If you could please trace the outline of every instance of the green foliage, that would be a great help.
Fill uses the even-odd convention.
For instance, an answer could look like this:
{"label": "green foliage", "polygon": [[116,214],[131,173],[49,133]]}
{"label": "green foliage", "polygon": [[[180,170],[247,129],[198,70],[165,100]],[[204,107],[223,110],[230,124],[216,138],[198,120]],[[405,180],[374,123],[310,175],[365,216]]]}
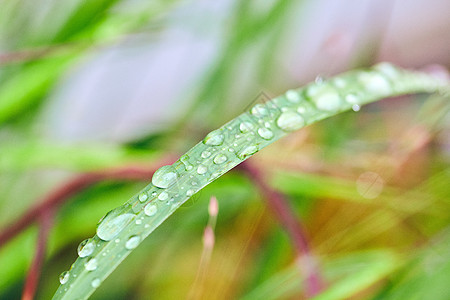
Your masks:
{"label": "green foliage", "polygon": [[[447,139],[449,102],[447,90],[430,96],[422,94],[371,105],[358,113],[344,111],[381,98],[408,93],[433,93],[439,80],[417,73],[407,72],[382,64],[371,70],[347,73],[343,81],[328,78],[321,86],[313,84],[281,96],[266,104],[270,116],[259,118],[248,112],[223,127],[224,141],[208,158],[199,157],[207,145],[201,143],[174,165],[178,174],[177,183],[165,189],[175,200],[154,199],[164,190],[139,183],[107,181],[88,188],[71,198],[57,211],[35,299],[50,299],[58,287],[58,275],[75,260],[78,242],[93,234],[97,221],[103,214],[143,188],[148,198],[140,203],[138,193],[124,206],[132,221],[109,243],[93,237],[99,246],[89,257],[79,258],[70,272],[69,281],[60,287],[61,296],[68,299],[90,295],[94,277],[103,282],[91,299],[183,299],[191,292],[201,253],[201,234],[208,219],[207,206],[210,195],[216,195],[220,203],[215,246],[202,288],[202,299],[295,299],[304,293],[305,277],[286,234],[265,207],[252,181],[238,172],[228,172],[217,181],[213,180],[249,156],[235,154],[249,145],[248,154],[261,149],[287,133],[276,126],[282,108],[291,113],[284,123],[285,129],[295,129],[301,121],[295,113],[303,117],[303,127],[330,116],[335,117],[291,134],[252,159],[267,174],[270,185],[291,200],[294,215],[301,216],[327,288],[316,299],[448,299],[450,235],[448,230],[450,203]],[[292,34],[287,31],[292,20],[309,19],[308,1],[237,1],[230,7],[219,7],[226,19],[219,21],[221,28],[215,28],[216,11],[205,18],[182,15],[191,3],[184,1],[48,0],[42,1],[0,1],[0,226],[4,229],[75,173],[127,166],[143,167],[156,164],[165,152],[183,153],[208,130],[237,115],[261,88],[269,95],[298,84],[298,78],[284,77],[279,60],[283,47],[291,47]],[[132,42],[136,39],[158,49],[158,38],[171,31],[174,20],[184,26],[196,26],[196,38],[212,37],[221,41],[200,79],[183,94],[184,101],[193,103],[176,126],[120,144],[99,141],[78,143],[51,139],[41,131],[42,111],[58,84],[87,59]],[[38,233],[37,226],[31,226],[0,248],[0,299],[19,299],[33,257]],[[361,195],[355,183],[359,174],[369,170],[378,172],[385,180],[382,192],[378,197],[369,199]],[[365,62],[377,60],[375,44],[367,44],[367,52],[351,55]],[[197,182],[193,196],[174,192],[195,178]],[[141,243],[134,251],[124,247],[130,235],[139,235]],[[268,123],[274,137],[265,141],[257,131]],[[257,127],[243,134],[236,127],[243,120]],[[91,257],[97,258],[97,269],[89,272],[83,264]],[[197,160],[207,163],[207,173],[198,174]],[[220,152],[228,156],[224,164],[213,164]],[[145,209],[156,203],[157,213],[147,217]],[[235,148],[236,152],[220,149],[225,146]],[[187,171],[183,161],[192,165],[192,170]],[[125,264],[118,263],[131,252]],[[324,75],[335,67],[324,67]],[[173,212],[174,216],[157,225]],[[251,141],[244,139],[253,132]],[[156,226],[150,238],[144,239]],[[296,33],[305,34],[296,26]],[[265,129],[261,135],[270,137]]]}
{"label": "green foliage", "polygon": [[[309,84],[304,89],[293,90],[264,104],[258,103],[247,112],[241,115],[209,134],[171,166],[165,166],[156,171],[150,184],[124,204],[105,215],[98,225],[96,236],[81,243],[78,249],[79,257],[68,272],[64,272],[60,277],[61,285],[53,299],[86,299],[134,248],[179,207],[192,196],[204,187],[258,151],[291,132],[330,116],[369,103],[390,96],[418,92],[435,92],[447,90],[448,84],[424,73],[416,73],[400,69],[388,64],[380,64],[369,70],[350,72],[324,82]],[[355,288],[360,289],[367,286],[389,271],[394,265],[390,260],[365,269],[361,276],[351,277],[325,292],[319,299],[337,299],[351,295]]]}

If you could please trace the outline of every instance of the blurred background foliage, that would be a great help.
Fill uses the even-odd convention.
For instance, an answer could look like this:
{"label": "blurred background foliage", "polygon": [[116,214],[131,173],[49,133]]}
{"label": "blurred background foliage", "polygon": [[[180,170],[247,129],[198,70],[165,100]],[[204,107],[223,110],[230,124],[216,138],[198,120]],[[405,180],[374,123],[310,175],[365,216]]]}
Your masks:
{"label": "blurred background foliage", "polygon": [[[433,63],[450,67],[450,4],[447,0],[281,1],[243,1],[49,0],[0,0],[0,229],[4,229],[47,194],[78,173],[127,166],[150,167],[168,154],[181,155],[211,130],[243,112],[250,103],[271,97],[315,79],[322,80],[339,72],[385,60],[406,67],[419,68]],[[418,95],[381,101],[363,108],[360,112],[345,113],[290,135],[250,159],[269,177],[271,186],[288,197],[294,212],[302,221],[326,287],[316,299],[450,299],[450,206],[449,171],[450,147],[448,105],[440,96]],[[220,207],[216,229],[216,243],[204,281],[196,287],[200,299],[299,299],[303,297],[304,266],[297,261],[288,238],[265,205],[255,185],[239,171],[232,171],[201,191],[152,234],[101,286],[91,299],[184,299],[193,289],[202,250],[202,234],[208,219],[207,204],[212,194],[218,198]],[[77,243],[94,234],[97,221],[108,211],[124,202],[147,183],[108,181],[91,186],[70,199],[56,214],[36,299],[50,299],[59,284],[57,276],[75,260]],[[38,229],[34,225],[0,248],[0,299],[19,299],[33,255]]]}

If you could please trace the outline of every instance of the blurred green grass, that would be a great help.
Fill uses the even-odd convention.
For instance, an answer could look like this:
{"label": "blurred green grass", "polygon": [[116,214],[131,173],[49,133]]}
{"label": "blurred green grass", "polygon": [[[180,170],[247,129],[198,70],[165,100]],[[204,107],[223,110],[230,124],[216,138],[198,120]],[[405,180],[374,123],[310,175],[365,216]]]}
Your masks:
{"label": "blurred green grass", "polygon": [[[404,99],[389,100],[369,107],[358,113],[347,113],[308,128],[272,146],[254,158],[255,163],[272,176],[271,185],[287,195],[295,211],[305,224],[313,252],[317,254],[328,288],[314,299],[449,299],[450,263],[450,217],[448,151],[444,135],[447,131],[448,106],[439,96],[433,100],[420,95]],[[252,73],[256,78],[243,94],[250,98],[258,87],[267,86],[274,90],[284,90],[287,84],[273,85],[277,62],[273,55],[277,50],[294,1],[275,1],[259,14],[254,12],[259,3],[242,2],[233,7],[234,17],[225,39],[228,43],[211,66],[188,113],[156,143],[140,143],[158,136],[151,134],[125,144],[96,142],[68,143],[47,137],[39,131],[41,113],[52,91],[68,73],[87,57],[134,34],[163,31],[165,14],[187,3],[182,1],[154,2],[135,9],[119,9],[123,1],[76,1],[64,8],[56,1],[48,1],[48,10],[40,12],[50,21],[35,27],[35,12],[44,1],[36,1],[32,6],[28,1],[2,2],[0,13],[1,51],[12,54],[26,50],[49,49],[49,53],[26,52],[25,58],[4,59],[0,63],[0,223],[3,229],[37,200],[76,173],[112,167],[156,162],[166,152],[177,154],[190,147],[211,126],[220,125],[246,105],[228,100],[234,97],[235,77],[249,53],[253,53]],[[233,171],[202,191],[200,195],[185,205],[146,240],[93,295],[91,299],[184,299],[189,292],[195,279],[202,249],[201,238],[207,219],[207,205],[211,194],[219,199],[220,209],[216,231],[216,244],[201,294],[203,299],[299,299],[303,292],[303,280],[287,237],[264,205],[256,189],[246,177]],[[109,210],[121,204],[146,183],[104,182],[85,190],[65,204],[57,214],[37,295],[37,299],[50,299],[57,287],[59,274],[75,260],[77,243],[94,233],[97,221]],[[15,299],[19,297],[33,255],[37,231],[34,225],[0,249],[0,299]],[[365,199],[358,192],[354,184],[360,174],[373,169],[386,180],[382,193],[376,199]],[[413,128],[424,128],[429,140],[423,147],[415,147],[422,135]],[[429,109],[424,103],[437,103],[438,109]],[[307,15],[307,8],[298,12]]]}

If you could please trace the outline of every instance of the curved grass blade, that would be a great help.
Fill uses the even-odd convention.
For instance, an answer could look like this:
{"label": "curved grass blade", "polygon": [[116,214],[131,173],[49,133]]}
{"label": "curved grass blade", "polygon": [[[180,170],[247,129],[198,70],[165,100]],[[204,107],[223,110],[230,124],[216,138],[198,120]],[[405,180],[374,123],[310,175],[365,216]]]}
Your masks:
{"label": "curved grass blade", "polygon": [[249,110],[208,135],[172,165],[160,168],[154,175],[149,185],[123,205],[107,213],[99,223],[94,237],[82,242],[78,249],[79,257],[68,271],[61,274],[60,280],[61,284],[53,299],[87,299],[95,290],[134,248],[180,206],[199,190],[263,148],[291,132],[323,119],[351,109],[357,111],[362,105],[388,97],[405,94],[442,92],[449,93],[450,85],[446,80],[423,73],[407,71],[383,62],[368,70],[352,71],[323,82],[310,84],[300,89],[290,91],[264,104],[257,104]]}

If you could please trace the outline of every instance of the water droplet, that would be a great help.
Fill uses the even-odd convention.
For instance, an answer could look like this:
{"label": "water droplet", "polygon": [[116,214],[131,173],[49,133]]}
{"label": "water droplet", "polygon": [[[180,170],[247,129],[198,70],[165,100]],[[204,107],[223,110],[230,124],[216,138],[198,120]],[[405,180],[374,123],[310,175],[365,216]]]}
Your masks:
{"label": "water droplet", "polygon": [[192,181],[191,183],[194,187],[195,186],[198,184],[196,181]]}
{"label": "water droplet", "polygon": [[282,130],[287,131],[293,131],[298,129],[302,127],[305,123],[303,117],[297,113],[293,111],[288,111],[282,113],[277,120],[277,124]]}
{"label": "water droplet", "polygon": [[358,112],[360,110],[360,106],[358,104],[354,104],[352,107],[352,110],[356,112]]}
{"label": "water droplet", "polygon": [[193,169],[193,168],[192,164],[189,163],[189,159],[190,159],[188,155],[187,154],[183,154],[185,155],[181,156],[180,161],[184,164],[186,172],[187,171],[189,171]]}
{"label": "water droplet", "polygon": [[206,150],[202,152],[201,157],[206,159],[207,158],[211,156],[211,152],[207,150]]}
{"label": "water droplet", "polygon": [[358,99],[356,95],[352,94],[349,94],[345,96],[345,99],[348,103],[353,104],[357,103],[358,101]]}
{"label": "water droplet", "polygon": [[300,95],[297,91],[293,90],[288,90],[285,94],[286,98],[291,102],[296,103],[300,101],[301,100],[301,96]]}
{"label": "water droplet", "polygon": [[157,206],[153,204],[150,204],[146,206],[145,205],[144,212],[147,216],[152,216],[156,214],[157,212]]}
{"label": "water droplet", "polygon": [[186,193],[186,195],[190,197],[191,196],[195,194],[195,191],[193,189],[189,189]]}
{"label": "water droplet", "polygon": [[263,139],[270,140],[274,135],[272,131],[271,130],[264,127],[258,129],[258,133]]}
{"label": "water droplet", "polygon": [[386,95],[390,93],[391,92],[391,88],[390,84],[387,79],[383,76],[375,72],[366,72],[359,75],[358,81],[364,85],[365,89],[372,93],[377,94]]}
{"label": "water droplet", "polygon": [[96,278],[97,279],[93,279],[91,283],[91,285],[93,288],[97,288],[99,287],[101,282],[100,279]]}
{"label": "water droplet", "polygon": [[223,154],[219,154],[215,156],[213,162],[216,164],[221,164],[227,161],[227,156]]}
{"label": "water droplet", "polygon": [[327,93],[323,93],[316,95],[313,99],[314,103],[315,103],[317,108],[324,111],[333,112],[337,111],[340,108],[341,104],[341,98],[338,93],[334,92],[325,92]]}
{"label": "water droplet", "polygon": [[224,136],[219,129],[210,133],[204,138],[203,143],[209,145],[218,146],[222,144],[224,140]]}
{"label": "water droplet", "polygon": [[139,194],[138,198],[140,202],[145,202],[148,198],[148,196],[146,192],[141,192],[143,193]]}
{"label": "water droplet", "polygon": [[333,83],[336,87],[341,88],[345,88],[347,85],[347,81],[343,79],[338,77],[338,78],[333,79]]}
{"label": "water droplet", "polygon": [[123,213],[122,209],[118,208],[111,211],[101,220],[97,228],[97,234],[99,238],[105,241],[111,240],[121,232],[126,226],[135,216],[135,215],[128,213]]}
{"label": "water droplet", "polygon": [[267,108],[262,104],[256,104],[251,110],[251,114],[257,117],[263,117],[268,114]]}
{"label": "water droplet", "polygon": [[169,196],[167,192],[161,192],[159,196],[158,197],[159,200],[163,201],[167,200]]}
{"label": "water droplet", "polygon": [[399,73],[399,69],[397,68],[393,65],[389,63],[383,62],[374,66],[374,69],[380,72],[384,75],[391,79],[394,79],[398,77]]}
{"label": "water droplet", "polygon": [[142,220],[139,219],[134,222],[138,225],[142,224]]}
{"label": "water droplet", "polygon": [[208,170],[206,166],[202,165],[199,165],[197,169],[197,173],[201,175],[201,174],[205,174],[207,171]]}
{"label": "water droplet", "polygon": [[141,238],[139,236],[135,235],[129,238],[125,244],[125,248],[129,250],[131,250],[137,247],[139,244],[141,240]]}
{"label": "water droplet", "polygon": [[166,188],[174,184],[178,178],[178,174],[176,170],[173,166],[169,165],[160,168],[155,172],[152,178],[152,184],[157,187],[162,188]]}
{"label": "water droplet", "polygon": [[92,254],[95,248],[95,242],[90,239],[86,239],[80,243],[77,249],[78,255],[81,257],[86,257]]}
{"label": "water droplet", "polygon": [[69,281],[70,273],[67,271],[65,271],[60,274],[59,279],[60,283],[63,284],[67,283],[68,279]]}
{"label": "water droplet", "polygon": [[259,146],[253,145],[252,146],[248,146],[243,149],[238,153],[237,154],[238,158],[242,160],[251,155],[255,153],[259,150],[258,147]]}
{"label": "water droplet", "polygon": [[86,270],[89,271],[93,271],[97,269],[98,265],[97,260],[94,258],[90,258],[84,265]]}

